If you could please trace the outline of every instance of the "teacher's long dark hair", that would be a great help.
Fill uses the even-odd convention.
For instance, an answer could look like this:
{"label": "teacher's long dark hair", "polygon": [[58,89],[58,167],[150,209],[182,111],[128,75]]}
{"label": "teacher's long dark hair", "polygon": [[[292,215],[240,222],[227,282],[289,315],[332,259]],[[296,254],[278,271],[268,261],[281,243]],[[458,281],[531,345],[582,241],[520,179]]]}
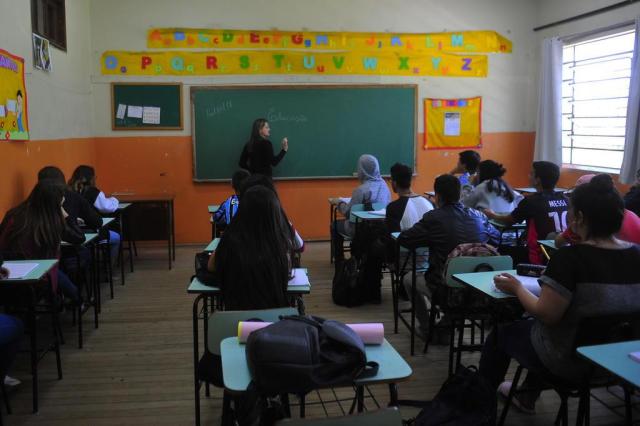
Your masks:
{"label": "teacher's long dark hair", "polygon": [[286,291],[291,268],[289,254],[292,250],[294,237],[288,219],[282,209],[278,198],[272,190],[262,186],[256,186],[249,189],[244,193],[237,213],[230,225],[223,235],[215,254],[215,269],[219,275],[225,308],[235,310],[264,309],[288,306]]}
{"label": "teacher's long dark hair", "polygon": [[268,123],[267,119],[263,118],[259,118],[254,120],[249,140],[247,143],[247,148],[249,153],[253,152],[255,144],[260,141],[264,139],[260,133],[261,129]]}

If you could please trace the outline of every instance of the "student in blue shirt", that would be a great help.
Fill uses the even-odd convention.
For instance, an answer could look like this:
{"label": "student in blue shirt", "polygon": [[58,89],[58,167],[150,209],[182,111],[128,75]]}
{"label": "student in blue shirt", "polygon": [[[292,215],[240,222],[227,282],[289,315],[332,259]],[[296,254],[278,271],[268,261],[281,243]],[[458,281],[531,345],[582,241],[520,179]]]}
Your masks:
{"label": "student in blue shirt", "polygon": [[466,150],[459,153],[459,159],[457,165],[451,170],[450,174],[457,175],[461,185],[461,193],[463,199],[472,191],[476,184],[477,178],[476,173],[481,160],[481,158],[478,152],[471,150]]}
{"label": "student in blue shirt", "polygon": [[232,176],[231,183],[235,193],[223,202],[214,214],[213,219],[217,225],[228,225],[235,215],[238,209],[239,203],[238,195],[243,183],[250,175],[248,171],[243,169],[238,169]]}

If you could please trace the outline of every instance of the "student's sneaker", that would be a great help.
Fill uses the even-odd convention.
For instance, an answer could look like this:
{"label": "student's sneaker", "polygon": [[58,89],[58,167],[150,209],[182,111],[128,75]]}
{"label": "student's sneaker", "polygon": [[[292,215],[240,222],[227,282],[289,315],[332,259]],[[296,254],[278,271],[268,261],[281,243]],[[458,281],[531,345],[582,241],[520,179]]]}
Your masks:
{"label": "student's sneaker", "polygon": [[[520,411],[527,414],[535,414],[535,399],[531,402],[525,393],[516,393],[512,400],[512,405],[516,407]],[[500,384],[498,388],[498,395],[506,401],[512,386],[512,381],[505,381]]]}
{"label": "student's sneaker", "polygon": [[6,386],[13,387],[17,386],[21,384],[21,381],[17,379],[7,375],[4,379],[4,385]]}

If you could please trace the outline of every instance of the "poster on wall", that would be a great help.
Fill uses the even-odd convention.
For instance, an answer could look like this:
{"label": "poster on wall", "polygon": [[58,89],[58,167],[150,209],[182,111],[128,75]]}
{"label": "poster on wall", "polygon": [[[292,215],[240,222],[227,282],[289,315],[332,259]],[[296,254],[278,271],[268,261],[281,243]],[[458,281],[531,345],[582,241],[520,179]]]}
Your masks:
{"label": "poster on wall", "polygon": [[425,125],[425,134],[424,149],[475,148],[482,147],[481,138],[481,97],[460,99],[437,99],[425,98],[424,103]]}
{"label": "poster on wall", "polygon": [[34,64],[35,68],[49,72],[51,71],[51,66],[50,45],[48,40],[36,34],[32,34],[33,48],[33,52]]}
{"label": "poster on wall", "polygon": [[27,95],[25,83],[24,64],[24,59],[18,56],[12,54],[4,50],[0,49],[0,140],[29,140],[27,105]]}

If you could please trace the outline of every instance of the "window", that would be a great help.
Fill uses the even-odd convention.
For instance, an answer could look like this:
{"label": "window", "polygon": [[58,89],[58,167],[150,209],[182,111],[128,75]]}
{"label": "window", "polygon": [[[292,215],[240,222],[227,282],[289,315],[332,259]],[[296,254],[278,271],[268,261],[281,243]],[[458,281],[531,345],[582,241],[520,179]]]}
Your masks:
{"label": "window", "polygon": [[66,51],[66,30],[65,7],[65,0],[31,0],[32,24],[32,31],[38,35],[48,39],[53,46]]}
{"label": "window", "polygon": [[563,163],[579,166],[594,167],[618,173],[622,163],[624,144],[627,106],[634,41],[634,30],[628,30],[564,46],[563,52],[562,123],[562,147]]}

